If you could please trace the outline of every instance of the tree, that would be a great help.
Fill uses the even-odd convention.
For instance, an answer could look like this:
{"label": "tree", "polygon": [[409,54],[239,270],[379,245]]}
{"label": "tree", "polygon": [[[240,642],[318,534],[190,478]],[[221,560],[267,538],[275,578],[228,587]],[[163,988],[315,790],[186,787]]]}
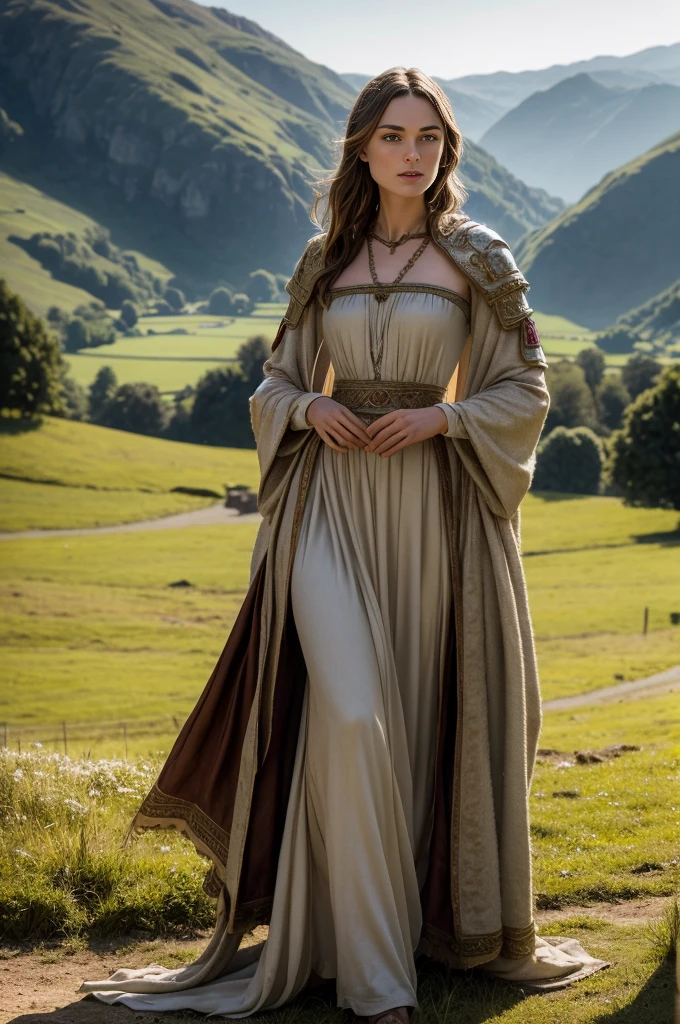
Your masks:
{"label": "tree", "polygon": [[232,310],[232,292],[227,288],[222,286],[213,290],[209,297],[208,308],[208,312],[213,315],[222,316],[231,314]]}
{"label": "tree", "polygon": [[165,427],[166,412],[159,390],[156,385],[145,383],[128,383],[118,387],[114,394],[106,403],[100,413],[99,423],[104,426],[150,436],[159,436]]}
{"label": "tree", "polygon": [[558,426],[539,444],[537,451],[536,466],[531,489],[580,494],[599,494],[604,457],[602,442],[590,429],[583,427],[568,429]]}
{"label": "tree", "polygon": [[121,304],[120,318],[128,328],[134,327],[138,321],[138,313],[133,303],[127,300]]}
{"label": "tree", "polygon": [[248,381],[241,370],[230,366],[224,366],[207,371],[198,381],[190,421],[191,440],[198,443],[244,448],[255,448],[250,418],[248,400],[251,392]]}
{"label": "tree", "polygon": [[604,375],[606,363],[604,355],[601,350],[595,347],[590,347],[580,350],[576,357],[576,363],[583,369],[586,382],[590,388],[594,395]]}
{"label": "tree", "polygon": [[64,341],[65,350],[70,353],[74,353],[89,346],[90,336],[88,326],[84,319],[80,317],[73,317],[66,326]]}
{"label": "tree", "polygon": [[605,375],[597,390],[596,395],[601,423],[612,430],[621,426],[624,411],[630,403],[631,397],[619,373]]}
{"label": "tree", "polygon": [[178,288],[172,287],[166,287],[164,294],[164,298],[174,312],[179,313],[184,308],[185,302],[185,296]]}
{"label": "tree", "polygon": [[609,461],[607,469],[609,478],[619,489],[628,505],[659,507],[680,510],[680,365],[663,369],[655,386],[640,393],[626,411],[622,428],[612,436]]}
{"label": "tree", "polygon": [[595,343],[604,353],[617,354],[633,352],[635,343],[641,340],[640,336],[633,331],[623,326],[613,326],[595,336]]}
{"label": "tree", "polygon": [[88,406],[90,418],[93,422],[99,422],[99,418],[104,407],[113,396],[117,388],[117,378],[111,367],[103,365],[97,373],[89,388],[88,395]]}
{"label": "tree", "polygon": [[257,335],[246,340],[239,348],[236,353],[236,358],[252,392],[256,389],[263,379],[263,364],[271,353],[271,342],[262,335]]}
{"label": "tree", "polygon": [[567,360],[561,360],[547,370],[547,380],[551,402],[544,430],[546,435],[557,426],[572,428],[578,426],[596,427],[598,422],[594,397],[587,383],[582,367]]}
{"label": "tree", "polygon": [[628,359],[622,370],[622,379],[633,400],[643,391],[653,386],[662,369],[662,365],[651,357],[643,353],[637,352]]}
{"label": "tree", "polygon": [[249,274],[247,282],[245,286],[244,291],[254,303],[263,302],[273,302],[278,300],[279,296],[279,290],[277,281],[275,275],[263,269],[258,269]]}
{"label": "tree", "polygon": [[62,401],[62,409],[61,414],[64,418],[77,421],[84,421],[88,419],[88,397],[85,388],[71,376],[64,373],[61,380],[60,392]]}
{"label": "tree", "polygon": [[249,296],[243,293],[236,293],[233,297],[232,311],[235,316],[248,316],[253,312],[254,305]]}
{"label": "tree", "polygon": [[51,333],[42,320],[30,312],[20,297],[9,289],[5,280],[0,277],[0,409],[14,410],[27,418],[43,413],[60,412],[63,406],[60,392],[63,364],[59,343],[55,335]]}

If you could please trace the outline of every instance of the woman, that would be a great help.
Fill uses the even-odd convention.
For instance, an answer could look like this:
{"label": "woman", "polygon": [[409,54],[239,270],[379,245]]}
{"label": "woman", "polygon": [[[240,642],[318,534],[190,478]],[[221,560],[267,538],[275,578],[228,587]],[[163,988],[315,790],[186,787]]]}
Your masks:
{"label": "woman", "polygon": [[[401,1024],[417,1004],[415,955],[424,952],[458,968],[478,967],[537,987],[562,985],[604,965],[572,942],[567,950],[538,938],[533,921],[528,795],[540,724],[540,703],[532,632],[519,551],[519,505],[530,484],[536,447],[548,408],[544,357],[524,294],[528,286],[500,236],[458,213],[466,193],[455,175],[463,140],[441,88],[416,69],[393,68],[367,84],[351,109],[343,153],[328,190],[328,231],[311,239],[287,287],[292,297],[250,406],[261,469],[259,507],[264,517],[253,554],[249,591],[216,670],[130,829],[179,827],[213,863],[206,887],[218,898],[217,928],[204,956],[187,968],[124,970],[81,989],[137,1009],[194,1009],[237,1017],[284,1004],[314,979],[336,979],[337,1002],[373,1024]],[[268,941],[235,957],[243,933],[268,921]]]}

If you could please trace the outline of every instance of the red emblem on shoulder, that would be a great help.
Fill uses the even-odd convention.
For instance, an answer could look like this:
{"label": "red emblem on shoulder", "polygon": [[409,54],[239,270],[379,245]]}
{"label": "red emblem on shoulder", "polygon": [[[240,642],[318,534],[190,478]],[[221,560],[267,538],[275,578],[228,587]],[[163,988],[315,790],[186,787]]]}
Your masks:
{"label": "red emblem on shoulder", "polygon": [[534,321],[529,317],[525,318],[526,338],[525,344],[528,346],[540,346],[540,341],[537,329]]}

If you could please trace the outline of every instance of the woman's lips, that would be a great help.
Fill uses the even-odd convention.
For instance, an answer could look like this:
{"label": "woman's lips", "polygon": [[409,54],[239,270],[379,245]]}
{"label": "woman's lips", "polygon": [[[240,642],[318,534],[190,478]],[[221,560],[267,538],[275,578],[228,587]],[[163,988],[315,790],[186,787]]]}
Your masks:
{"label": "woman's lips", "polygon": [[398,175],[407,180],[417,180],[423,176],[422,172],[403,172]]}

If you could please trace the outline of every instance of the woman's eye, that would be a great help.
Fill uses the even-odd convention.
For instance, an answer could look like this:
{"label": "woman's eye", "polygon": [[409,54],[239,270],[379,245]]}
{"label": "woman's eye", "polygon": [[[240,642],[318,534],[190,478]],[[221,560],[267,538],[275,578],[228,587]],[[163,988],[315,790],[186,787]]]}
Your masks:
{"label": "woman's eye", "polygon": [[[399,139],[400,137],[395,133],[391,133],[383,137],[383,141],[388,141],[392,139]],[[421,137],[421,138],[433,141],[437,141],[437,136],[429,133]]]}

